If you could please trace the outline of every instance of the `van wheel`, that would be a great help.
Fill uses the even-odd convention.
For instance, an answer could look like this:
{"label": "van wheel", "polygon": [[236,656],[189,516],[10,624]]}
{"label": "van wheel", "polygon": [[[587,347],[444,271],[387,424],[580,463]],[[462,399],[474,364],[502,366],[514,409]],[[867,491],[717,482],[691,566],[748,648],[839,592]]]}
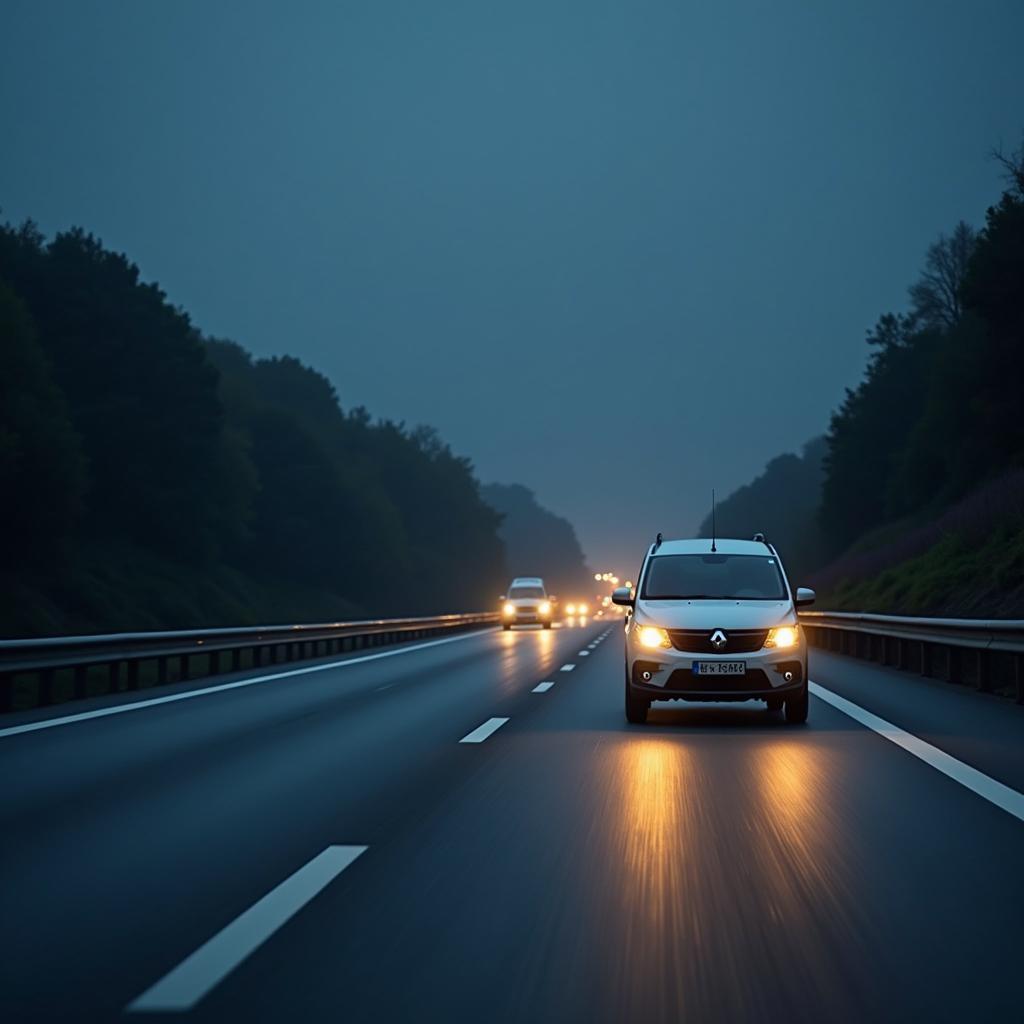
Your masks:
{"label": "van wheel", "polygon": [[546,629],[551,629],[552,627],[552,623],[550,622],[544,622],[543,624],[543,628]]}
{"label": "van wheel", "polygon": [[625,718],[631,724],[644,724],[647,720],[650,703],[645,698],[634,695],[627,679],[625,689]]}
{"label": "van wheel", "polygon": [[785,705],[785,717],[787,722],[793,724],[800,724],[807,721],[809,708],[809,698],[808,689],[805,683],[799,693],[786,698]]}
{"label": "van wheel", "polygon": [[511,624],[505,623],[504,623],[502,628],[504,629],[502,630],[510,630],[511,628]]}
{"label": "van wheel", "polygon": [[769,697],[767,700],[767,709],[771,714],[782,710],[784,703],[784,699],[780,697]]}

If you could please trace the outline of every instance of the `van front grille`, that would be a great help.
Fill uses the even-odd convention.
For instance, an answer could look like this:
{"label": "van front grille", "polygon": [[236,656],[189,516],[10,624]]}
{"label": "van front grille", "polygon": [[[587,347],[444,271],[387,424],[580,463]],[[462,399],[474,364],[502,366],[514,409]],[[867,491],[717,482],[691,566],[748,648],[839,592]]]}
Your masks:
{"label": "van front grille", "polygon": [[711,638],[718,630],[714,629],[698,630],[670,630],[668,632],[673,648],[682,652],[704,654],[717,654],[725,656],[761,651],[768,633],[767,629],[753,630],[720,630],[726,639],[726,643],[718,648],[711,643]]}

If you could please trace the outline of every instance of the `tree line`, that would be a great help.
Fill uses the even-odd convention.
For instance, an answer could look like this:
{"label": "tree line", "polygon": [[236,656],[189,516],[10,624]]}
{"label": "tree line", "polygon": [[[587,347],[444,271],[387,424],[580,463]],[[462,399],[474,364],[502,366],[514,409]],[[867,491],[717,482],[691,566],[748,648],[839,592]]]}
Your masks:
{"label": "tree line", "polygon": [[469,461],[457,455],[429,428],[373,420],[363,407],[344,411],[330,381],[291,356],[256,359],[234,341],[209,338],[125,257],[77,227],[47,240],[33,223],[0,226],[0,577],[6,597],[0,609],[4,632],[182,626],[293,615],[310,618],[442,612],[490,607],[507,580],[500,514],[485,502]]}
{"label": "tree line", "polygon": [[[848,551],[916,528],[984,486],[1024,466],[1024,153],[1024,149],[1012,154],[994,154],[1006,177],[1002,196],[988,211],[981,231],[961,221],[929,247],[920,277],[909,289],[907,310],[883,314],[866,336],[871,352],[864,376],[835,411],[823,441],[810,442],[801,456],[787,455],[772,461],[758,480],[734,493],[720,507],[719,524],[744,535],[760,529],[779,540],[782,552],[803,572],[823,566]],[[1024,523],[1007,525],[1019,531]]]}

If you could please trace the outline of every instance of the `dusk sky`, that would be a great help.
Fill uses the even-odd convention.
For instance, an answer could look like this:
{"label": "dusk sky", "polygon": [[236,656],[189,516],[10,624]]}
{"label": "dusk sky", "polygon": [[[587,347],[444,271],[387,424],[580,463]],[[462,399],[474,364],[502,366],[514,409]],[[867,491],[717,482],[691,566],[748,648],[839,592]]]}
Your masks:
{"label": "dusk sky", "polygon": [[128,255],[211,335],[235,339],[258,355],[291,353],[330,376],[345,408],[365,404],[374,415],[432,425],[475,464],[480,480],[524,483],[549,508],[573,521],[593,567],[633,571],[654,532],[687,535],[706,513],[712,486],[723,496],[755,475],[767,460],[818,435],[865,363],[864,333],[883,311],[902,309],[928,244],[962,218],[979,227],[1002,185],[990,149],[1018,146],[1024,126],[1024,3],[877,0],[649,2],[231,3],[6,2],[0,22],[0,210],[7,221],[33,217],[47,233],[78,223]]}

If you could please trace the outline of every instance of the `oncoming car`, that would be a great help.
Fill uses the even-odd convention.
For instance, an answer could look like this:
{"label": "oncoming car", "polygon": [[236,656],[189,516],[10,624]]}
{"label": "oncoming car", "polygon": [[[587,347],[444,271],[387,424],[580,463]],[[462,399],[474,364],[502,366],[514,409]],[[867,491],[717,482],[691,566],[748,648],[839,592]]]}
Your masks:
{"label": "oncoming car", "polygon": [[537,577],[516,577],[511,583],[502,604],[502,625],[506,631],[514,625],[539,623],[546,629],[551,628],[554,614],[553,601],[546,592],[543,580]]}
{"label": "oncoming car", "polygon": [[613,601],[632,610],[625,627],[625,711],[628,722],[643,723],[653,700],[731,701],[764,700],[771,712],[784,708],[787,722],[805,722],[808,714],[807,647],[797,616],[797,608],[814,602],[814,592],[803,587],[793,593],[776,550],[759,535],[753,540],[702,539],[661,541],[661,534],[646,555],[635,591],[622,587],[613,592]]}

